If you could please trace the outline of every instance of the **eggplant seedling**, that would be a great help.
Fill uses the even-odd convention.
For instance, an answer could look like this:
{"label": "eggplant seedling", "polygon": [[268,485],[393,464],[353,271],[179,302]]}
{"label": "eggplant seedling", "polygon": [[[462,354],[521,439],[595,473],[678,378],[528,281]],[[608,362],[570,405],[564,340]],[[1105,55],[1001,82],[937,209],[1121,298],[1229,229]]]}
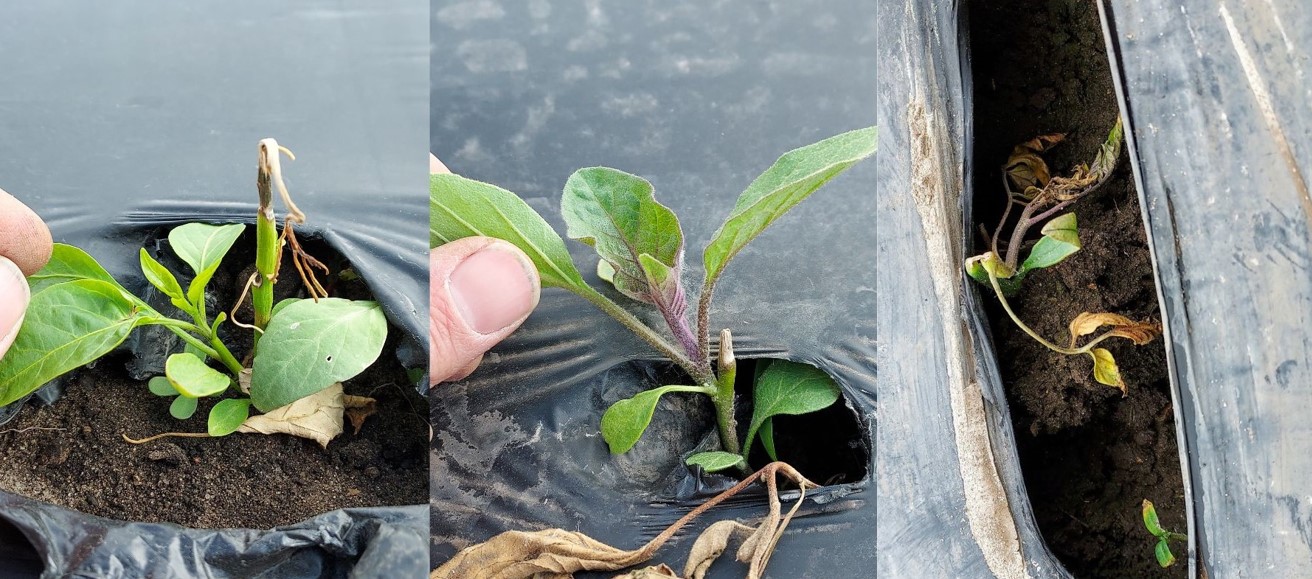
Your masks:
{"label": "eggplant seedling", "polygon": [[[169,231],[169,246],[192,271],[186,290],[176,275],[142,248],[139,259],[144,278],[186,316],[186,320],[170,318],[127,290],[85,251],[70,245],[56,244],[49,264],[28,279],[33,294],[24,324],[0,367],[0,407],[18,401],[55,378],[97,360],[119,346],[136,327],[155,325],[166,327],[186,343],[185,351],[168,356],[163,375],[149,381],[150,392],[173,399],[169,413],[182,420],[195,414],[198,399],[233,394],[214,405],[209,414],[206,434],[174,433],[160,436],[222,436],[235,432],[284,432],[312,438],[324,445],[340,431],[344,407],[366,404],[364,400],[343,395],[339,383],[360,374],[380,355],[388,327],[379,303],[329,298],[313,273],[328,269],[301,248],[293,228],[306,218],[292,201],[281,176],[280,153],[294,156],[270,138],[259,143],[256,268],[231,314],[222,311],[212,317],[207,310],[206,288],[246,226],[188,223]],[[309,292],[310,299],[286,299],[274,305],[272,291],[286,252]],[[224,321],[252,330],[256,342],[249,367],[238,360],[218,334]],[[249,290],[254,307],[253,325],[238,322],[234,315]],[[273,206],[275,186],[288,212],[279,235]],[[266,414],[251,417],[252,407]]]}
{"label": "eggplant seedling", "polygon": [[1153,503],[1145,498],[1142,503],[1142,516],[1145,526],[1150,533],[1158,539],[1154,551],[1158,564],[1164,568],[1169,567],[1175,563],[1175,558],[1170,549],[1170,540],[1188,541],[1187,535],[1169,531],[1161,526]]}
{"label": "eggplant seedling", "polygon": [[[1057,265],[1081,249],[1075,213],[1059,212],[1103,186],[1110,178],[1119,160],[1123,142],[1122,122],[1118,119],[1091,165],[1078,165],[1070,177],[1052,176],[1040,154],[1065,138],[1059,134],[1043,135],[1015,147],[1003,169],[1003,185],[1008,199],[1001,219],[991,236],[985,232],[990,251],[966,260],[965,268],[970,277],[993,290],[1006,313],[1021,330],[1052,351],[1068,355],[1087,355],[1092,357],[1094,378],[1097,382],[1117,388],[1125,395],[1128,391],[1115,360],[1107,349],[1095,347],[1113,336],[1126,339],[1143,346],[1160,334],[1160,326],[1155,322],[1136,321],[1114,313],[1082,313],[1069,323],[1071,340],[1065,348],[1046,339],[1020,320],[1006,299],[1018,291],[1025,276],[1036,270]],[[1027,232],[1040,222],[1042,237],[1033,245],[1024,261],[1019,260]],[[1000,238],[1015,207],[1021,207],[1020,216],[1012,228],[1008,243],[1000,247]],[[1110,328],[1083,345],[1077,345],[1079,339],[1104,327]]]}
{"label": "eggplant seedling", "polygon": [[683,283],[684,237],[675,213],[655,200],[653,186],[642,178],[614,169],[602,167],[579,169],[565,183],[561,208],[569,237],[594,247],[599,256],[597,275],[629,299],[656,307],[668,328],[668,335],[653,329],[628,310],[587,284],[573,263],[562,238],[519,196],[490,184],[448,174],[431,176],[431,246],[471,236],[488,236],[508,241],[523,250],[536,265],[544,286],[559,287],[575,293],[620,322],[688,373],[692,383],[664,385],[616,402],[603,415],[599,429],[613,454],[628,452],[648,428],[661,395],[680,393],[710,396],[715,408],[722,451],[695,454],[687,460],[709,471],[736,468],[746,472],[748,454],[757,435],[773,458],[773,415],[814,413],[836,402],[840,389],[828,375],[813,367],[785,361],[772,361],[757,377],[754,389],[754,413],[745,438],[740,438],[735,417],[734,385],[737,369],[730,331],[724,329],[713,365],[710,344],[710,309],[715,285],[733,257],[777,219],[831,179],[875,152],[877,130],[871,127],[838,135],[787,153],[749,185],[703,251],[705,274],[698,299],[695,326],[689,323],[688,302]]}

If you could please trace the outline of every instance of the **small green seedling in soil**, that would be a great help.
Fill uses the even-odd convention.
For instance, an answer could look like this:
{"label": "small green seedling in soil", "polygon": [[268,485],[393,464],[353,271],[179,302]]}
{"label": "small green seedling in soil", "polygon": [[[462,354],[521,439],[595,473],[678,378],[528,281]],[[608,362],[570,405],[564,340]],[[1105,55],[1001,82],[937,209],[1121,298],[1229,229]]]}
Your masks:
{"label": "small green seedling in soil", "polygon": [[[246,227],[240,224],[214,225],[189,222],[168,233],[169,246],[190,269],[190,280],[184,286],[177,276],[142,248],[139,260],[144,277],[186,317],[170,318],[129,292],[87,253],[71,245],[56,244],[49,264],[28,279],[33,294],[24,324],[0,367],[0,407],[16,402],[55,378],[97,360],[119,346],[137,326],[164,326],[184,340],[185,350],[168,356],[163,373],[147,383],[152,394],[174,398],[168,411],[179,420],[193,416],[200,398],[229,396],[211,407],[206,433],[191,436],[222,436],[238,431],[285,432],[314,438],[324,445],[341,430],[343,407],[365,404],[364,400],[343,396],[337,383],[360,374],[380,355],[388,325],[378,303],[329,298],[313,273],[328,268],[301,249],[293,229],[306,218],[291,200],[281,176],[280,153],[292,154],[272,139],[261,140],[259,158],[256,268],[231,314],[207,312],[206,289],[227,254]],[[311,299],[286,299],[275,305],[272,291],[286,249]],[[256,343],[248,364],[243,364],[220,338],[218,329],[227,321],[251,330]],[[234,315],[249,291],[254,307],[253,325],[238,322]],[[287,210],[280,235],[273,207],[275,186]],[[314,408],[288,409],[316,395]],[[266,414],[251,417],[251,407]],[[337,417],[335,430],[328,419]]]}
{"label": "small green seedling in soil", "polygon": [[810,366],[781,360],[768,363],[754,385],[754,413],[745,438],[740,438],[734,412],[734,385],[737,368],[730,331],[722,330],[718,354],[713,366],[710,345],[710,311],[713,292],[728,263],[744,246],[826,182],[875,152],[877,130],[871,127],[838,135],[787,153],[749,185],[703,251],[704,274],[694,324],[690,324],[683,280],[684,236],[675,213],[655,200],[652,184],[641,178],[615,169],[598,167],[577,170],[565,183],[561,206],[569,237],[594,247],[599,256],[597,275],[629,299],[653,306],[664,320],[668,335],[653,329],[629,311],[587,284],[573,263],[562,238],[519,196],[493,185],[449,174],[431,176],[431,246],[471,236],[488,236],[514,243],[534,261],[545,287],[559,287],[575,293],[614,318],[683,369],[692,380],[690,384],[665,385],[616,402],[602,415],[600,431],[614,454],[630,451],[647,429],[661,395],[680,393],[707,395],[714,403],[722,451],[695,454],[687,460],[709,471],[735,468],[746,473],[747,457],[756,437],[760,436],[769,455],[774,456],[772,416],[815,412],[836,402],[840,389],[827,374]]}
{"label": "small green seedling in soil", "polygon": [[[989,244],[989,252],[967,259],[965,268],[971,278],[993,289],[1004,310],[1020,329],[1050,350],[1067,355],[1088,355],[1093,361],[1094,378],[1097,382],[1117,388],[1125,395],[1127,389],[1111,351],[1096,346],[1108,338],[1117,337],[1127,339],[1138,345],[1145,345],[1161,333],[1160,325],[1154,322],[1138,321],[1113,313],[1081,313],[1069,325],[1071,340],[1066,348],[1044,338],[1020,320],[1006,299],[1018,291],[1024,278],[1032,271],[1057,265],[1081,249],[1075,213],[1058,213],[1098,189],[1110,179],[1120,157],[1123,141],[1122,122],[1118,119],[1091,165],[1078,165],[1070,177],[1052,176],[1040,153],[1064,140],[1061,134],[1043,135],[1015,147],[1003,169],[1003,183],[1007,201],[1001,220],[991,236],[984,232]],[[1021,250],[1028,245],[1025,241],[1027,232],[1041,222],[1041,237],[1032,247],[1024,260],[1020,260]],[[1021,207],[1019,219],[1012,228],[1009,241],[1000,249],[1000,237],[1015,207]],[[1102,326],[1109,329],[1082,345],[1077,345],[1079,338],[1097,332]]]}
{"label": "small green seedling in soil", "polygon": [[1154,551],[1158,564],[1164,568],[1169,567],[1175,563],[1175,558],[1170,549],[1169,543],[1171,540],[1188,541],[1187,535],[1166,530],[1161,526],[1153,503],[1146,499],[1142,503],[1142,516],[1145,527],[1152,535],[1158,539]]}

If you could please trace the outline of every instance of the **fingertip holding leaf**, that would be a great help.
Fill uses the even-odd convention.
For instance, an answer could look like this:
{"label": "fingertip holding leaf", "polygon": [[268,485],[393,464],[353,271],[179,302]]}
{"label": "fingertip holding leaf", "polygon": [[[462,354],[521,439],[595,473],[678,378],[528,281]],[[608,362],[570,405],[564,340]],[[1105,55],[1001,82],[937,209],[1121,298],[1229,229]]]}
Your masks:
{"label": "fingertip holding leaf", "polygon": [[1118,367],[1112,355],[1108,350],[1101,348],[1094,348],[1088,353],[1094,359],[1094,374],[1095,380],[1102,384],[1114,387],[1122,391],[1123,397],[1128,395],[1127,388],[1120,375]]}
{"label": "fingertip holding leaf", "polygon": [[430,176],[430,247],[473,236],[485,236],[497,238],[512,243],[525,252],[537,267],[543,286],[566,288],[576,292],[589,290],[572,261],[562,239],[540,215],[518,196],[497,186],[450,174],[439,174]]}

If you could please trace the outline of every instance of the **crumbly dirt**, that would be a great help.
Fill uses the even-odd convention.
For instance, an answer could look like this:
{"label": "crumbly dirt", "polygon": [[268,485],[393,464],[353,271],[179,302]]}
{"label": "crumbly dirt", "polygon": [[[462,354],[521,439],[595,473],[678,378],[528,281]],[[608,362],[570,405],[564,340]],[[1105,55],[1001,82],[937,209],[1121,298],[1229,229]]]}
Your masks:
{"label": "crumbly dirt", "polygon": [[[1139,503],[1146,498],[1154,502],[1166,527],[1183,532],[1185,504],[1163,341],[1139,347],[1118,339],[1108,344],[1129,387],[1128,396],[1094,381],[1089,357],[1054,354],[1016,328],[991,296],[985,298],[1014,423],[1023,471],[1038,523],[1050,548],[1076,577],[1185,577],[1186,564],[1162,570],[1153,557],[1154,540],[1142,526]],[[1090,162],[1117,117],[1118,108],[1095,3],[1090,0],[1011,0],[970,3],[974,89],[976,222],[994,228],[1002,212],[1001,168],[1012,147],[1041,133],[1065,132],[1068,139],[1045,157],[1052,171],[1067,174],[1076,162]],[[1058,266],[1030,274],[1012,304],[1023,321],[1051,340],[1067,342],[1069,321],[1081,312],[1113,311],[1136,319],[1161,320],[1150,258],[1137,195],[1125,156],[1109,184],[1074,205],[1084,249]],[[1176,557],[1182,557],[1183,547],[1177,542]]]}
{"label": "crumbly dirt", "polygon": [[[378,410],[355,435],[350,426],[324,450],[314,441],[283,435],[234,434],[223,438],[171,438],[140,445],[127,444],[121,436],[137,438],[168,431],[205,432],[205,418],[215,400],[203,401],[194,417],[181,422],[168,415],[170,400],[151,395],[144,381],[133,379],[125,368],[129,353],[114,354],[71,376],[63,396],[52,407],[31,401],[17,418],[0,428],[0,489],[100,516],[123,520],[175,523],[195,528],[265,528],[294,523],[327,511],[342,508],[422,504],[427,501],[427,404],[394,356],[400,330],[393,329],[382,355],[370,370],[345,384],[347,393],[377,398]],[[223,271],[215,278],[226,303],[232,303],[241,288],[236,285],[237,271]],[[361,288],[344,287],[333,294],[360,299]],[[230,255],[243,255],[241,243]]]}

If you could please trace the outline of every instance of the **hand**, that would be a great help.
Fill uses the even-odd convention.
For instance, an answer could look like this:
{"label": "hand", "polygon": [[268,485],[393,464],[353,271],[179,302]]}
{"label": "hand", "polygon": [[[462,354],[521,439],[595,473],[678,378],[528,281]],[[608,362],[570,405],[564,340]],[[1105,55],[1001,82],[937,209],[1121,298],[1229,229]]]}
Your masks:
{"label": "hand", "polygon": [[[433,249],[430,254],[430,378],[432,383],[461,379],[473,372],[481,361],[485,352],[509,335],[525,320],[538,303],[540,294],[540,281],[536,268],[528,257],[514,245],[501,240],[485,237],[471,237],[458,240]],[[436,174],[450,172],[430,153],[430,172]]]}
{"label": "hand", "polygon": [[52,250],[52,239],[48,228],[34,212],[4,191],[0,189],[0,359],[7,352],[21,326],[30,297],[30,290],[25,277],[41,269],[49,260]]}

